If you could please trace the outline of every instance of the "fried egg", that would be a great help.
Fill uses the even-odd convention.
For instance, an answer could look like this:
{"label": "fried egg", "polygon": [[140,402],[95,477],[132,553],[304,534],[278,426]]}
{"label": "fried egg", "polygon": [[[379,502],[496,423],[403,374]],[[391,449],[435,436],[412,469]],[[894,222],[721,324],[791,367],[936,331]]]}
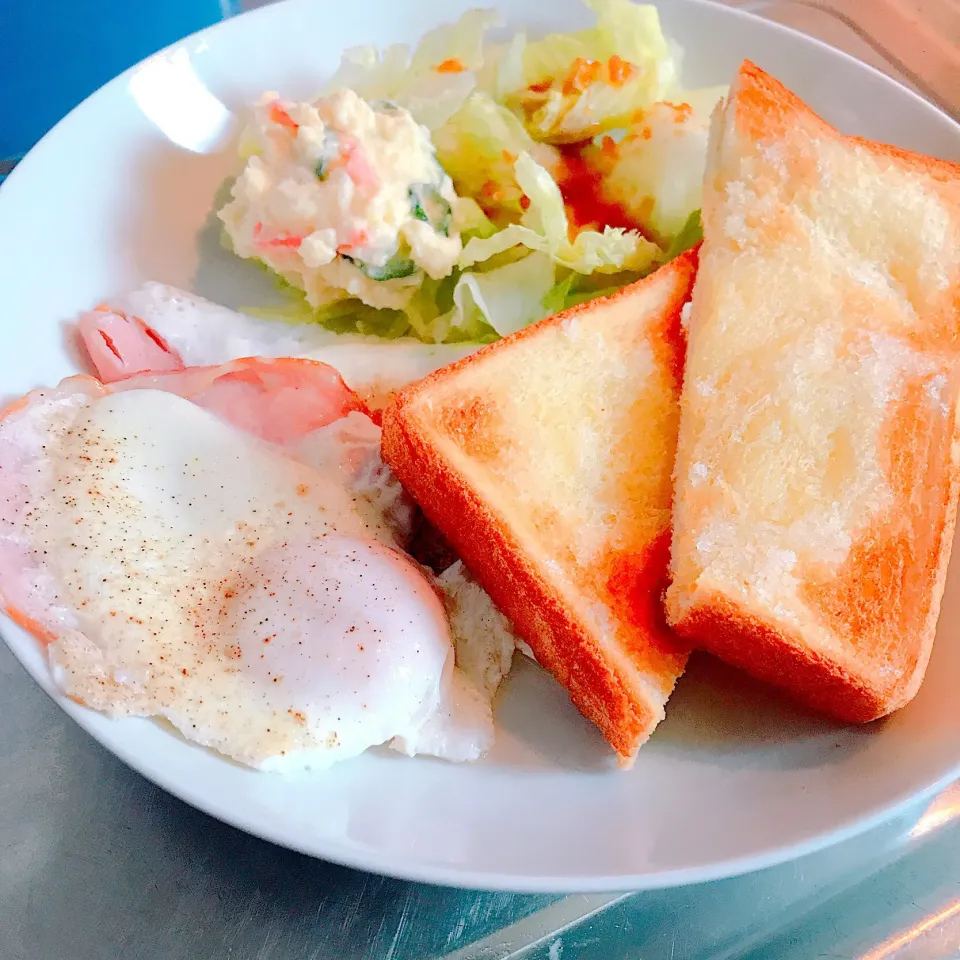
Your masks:
{"label": "fried egg", "polygon": [[8,613],[46,642],[53,678],[67,696],[110,715],[163,717],[189,739],[265,771],[322,768],[379,744],[459,760],[476,759],[494,738],[489,693],[456,667],[449,619],[433,582],[401,549],[412,533],[413,506],[379,456],[379,430],[330,368],[307,360],[250,361],[128,379],[107,387],[90,377],[73,377],[54,389],[34,391],[7,410],[0,424],[0,590]]}

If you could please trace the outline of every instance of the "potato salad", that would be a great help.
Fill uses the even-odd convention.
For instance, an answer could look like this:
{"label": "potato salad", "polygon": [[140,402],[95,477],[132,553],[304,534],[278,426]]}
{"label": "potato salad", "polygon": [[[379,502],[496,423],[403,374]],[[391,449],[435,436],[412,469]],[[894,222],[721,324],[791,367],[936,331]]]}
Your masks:
{"label": "potato salad", "polygon": [[565,308],[624,287],[698,241],[700,199],[710,113],[725,93],[723,88],[686,89],[681,82],[679,50],[663,33],[656,6],[626,0],[583,0],[596,19],[586,30],[535,37],[518,32],[508,42],[490,42],[486,33],[504,24],[495,10],[474,9],[425,33],[417,45],[361,46],[348,49],[316,99],[304,103],[267,92],[254,107],[240,150],[243,165],[221,216],[230,245],[239,256],[263,264],[280,279],[287,306],[254,311],[265,317],[325,325],[334,331],[436,342],[490,342]]}
{"label": "potato salad", "polygon": [[404,109],[389,101],[367,102],[350,89],[342,89],[313,103],[284,101],[268,92],[256,109],[249,132],[251,155],[232,189],[232,200],[219,214],[238,256],[258,259],[304,292],[310,305],[321,306],[350,296],[374,307],[400,308],[405,306],[425,275],[438,280],[451,274],[463,247],[454,221],[458,200],[451,180],[438,164],[429,133]]}

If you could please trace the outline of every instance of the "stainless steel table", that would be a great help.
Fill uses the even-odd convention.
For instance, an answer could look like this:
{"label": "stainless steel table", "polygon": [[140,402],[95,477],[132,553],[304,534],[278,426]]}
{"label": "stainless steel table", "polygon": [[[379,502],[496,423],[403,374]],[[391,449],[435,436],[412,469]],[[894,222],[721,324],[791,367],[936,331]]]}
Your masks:
{"label": "stainless steel table", "polygon": [[134,773],[88,737],[35,686],[5,648],[0,648],[0,713],[5,727],[0,763],[0,959],[7,960],[317,960],[541,957],[545,960],[638,957],[646,960],[743,957],[783,960],[960,956],[960,786],[887,826],[818,855],[748,877],[677,890],[628,895],[524,896],[456,891],[381,878],[326,864],[256,840],[188,807]]}
{"label": "stainless steel table", "polygon": [[[755,960],[892,960],[960,957],[960,785],[882,828],[817,855],[747,877],[662,892],[623,895],[525,896],[457,891],[380,878],[319,862],[256,840],[195,811],[132,772],[83,733],[41,692],[0,644],[0,960],[404,960],[494,958],[693,960],[736,958]],[[960,4],[955,0],[758,0],[739,4],[812,33],[893,74],[956,115],[960,108]]]}

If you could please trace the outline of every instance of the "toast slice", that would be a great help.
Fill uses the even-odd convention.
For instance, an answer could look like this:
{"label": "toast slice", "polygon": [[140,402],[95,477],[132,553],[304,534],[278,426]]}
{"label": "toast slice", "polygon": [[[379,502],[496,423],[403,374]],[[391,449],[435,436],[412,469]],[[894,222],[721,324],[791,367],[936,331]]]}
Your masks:
{"label": "toast slice", "polygon": [[930,655],[955,525],[958,490],[958,356],[960,345],[960,166],[838,133],[777,81],[746,61],[728,98],[714,116],[703,206],[704,241],[688,327],[689,340],[678,449],[668,619],[677,631],[726,660],[785,688],[805,703],[848,721],[869,721],[894,711],[916,695]]}
{"label": "toast slice", "polygon": [[662,597],[667,572],[672,481],[684,347],[680,323],[681,308],[688,301],[696,268],[696,254],[692,251],[616,294],[581,305],[525,329],[401,391],[386,409],[383,421],[383,455],[426,514],[448,540],[545,668],[565,687],[581,713],[596,724],[627,767],[664,714],[665,703],[685,665],[687,652],[665,626]]}

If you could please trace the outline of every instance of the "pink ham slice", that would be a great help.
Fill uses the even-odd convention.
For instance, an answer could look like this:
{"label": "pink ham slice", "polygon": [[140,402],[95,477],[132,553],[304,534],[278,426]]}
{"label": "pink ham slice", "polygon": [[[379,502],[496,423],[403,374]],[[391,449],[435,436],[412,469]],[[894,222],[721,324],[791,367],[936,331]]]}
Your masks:
{"label": "pink ham slice", "polygon": [[139,318],[101,306],[82,315],[77,324],[78,333],[102,383],[110,383],[143,372],[160,372],[184,370],[185,366],[179,354],[154,330]]}
{"label": "pink ham slice", "polygon": [[285,445],[354,411],[370,415],[366,405],[345,383],[334,368],[321,362],[294,358],[245,358],[217,366],[185,368],[174,372],[153,372],[138,374],[110,384],[106,389],[111,392],[138,389],[157,389],[175,393],[216,414],[239,428],[273,443]]}

